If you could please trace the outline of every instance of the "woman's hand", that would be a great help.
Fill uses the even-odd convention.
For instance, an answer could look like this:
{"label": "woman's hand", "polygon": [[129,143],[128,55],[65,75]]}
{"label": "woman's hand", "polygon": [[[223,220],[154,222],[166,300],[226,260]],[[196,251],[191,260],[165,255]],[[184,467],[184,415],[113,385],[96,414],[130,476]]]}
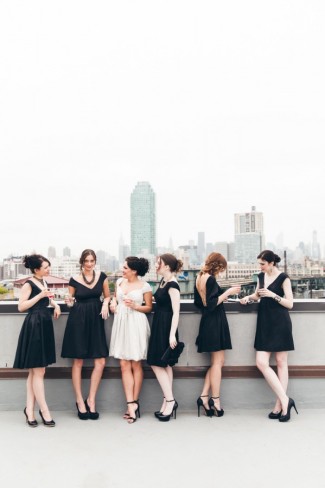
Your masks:
{"label": "woman's hand", "polygon": [[111,312],[115,314],[117,311],[118,306],[116,301],[115,300],[110,303],[110,307],[109,307]]}
{"label": "woman's hand", "polygon": [[59,305],[57,304],[55,304],[54,309],[54,315],[53,313],[54,319],[58,319],[60,317],[61,313],[61,309]]}
{"label": "woman's hand", "polygon": [[227,291],[228,296],[237,295],[240,293],[241,289],[241,287],[239,286],[234,286],[230,288]]}
{"label": "woman's hand", "polygon": [[101,317],[105,320],[108,318],[109,314],[109,310],[108,303],[105,303],[105,301],[102,305],[101,311],[100,313]]}
{"label": "woman's hand", "polygon": [[267,297],[274,298],[275,294],[275,293],[266,288],[260,288],[257,293],[258,293],[259,296],[263,297]]}
{"label": "woman's hand", "polygon": [[129,309],[137,310],[138,306],[138,304],[133,300],[129,298],[126,298],[124,301],[126,307],[131,308]]}
{"label": "woman's hand", "polygon": [[174,349],[176,347],[177,343],[176,337],[173,333],[173,335],[170,335],[169,340],[169,344],[172,349]]}

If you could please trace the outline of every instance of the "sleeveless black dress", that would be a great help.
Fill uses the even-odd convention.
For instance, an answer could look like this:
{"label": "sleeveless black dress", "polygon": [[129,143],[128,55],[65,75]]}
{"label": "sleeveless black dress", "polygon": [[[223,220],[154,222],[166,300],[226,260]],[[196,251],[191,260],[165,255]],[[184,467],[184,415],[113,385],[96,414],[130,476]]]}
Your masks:
{"label": "sleeveless black dress", "polygon": [[206,307],[203,303],[200,295],[195,284],[194,291],[194,304],[202,310],[202,316],[200,321],[199,332],[196,340],[197,350],[199,353],[206,352],[213,352],[221,350],[232,349],[229,327],[223,303],[217,304],[218,298],[222,293],[222,291],[216,280],[213,276],[209,276],[206,283]]}
{"label": "sleeveless black dress", "polygon": [[104,325],[104,321],[100,315],[102,304],[100,298],[102,294],[103,286],[103,282],[107,277],[102,271],[95,286],[91,289],[75,280],[72,276],[68,284],[75,289],[75,296],[76,301],[70,311],[67,322],[63,340],[61,357],[65,358],[84,359],[91,359],[108,357],[108,350]]}
{"label": "sleeveless black dress", "polygon": [[[287,351],[294,350],[294,345],[292,333],[292,325],[288,309],[283,306],[272,298],[268,297],[261,297],[258,308],[257,325],[254,346],[257,351],[276,352]],[[282,285],[288,275],[284,273],[280,273],[277,277],[267,288],[281,297],[285,296]],[[264,273],[260,273],[258,276],[260,288],[264,288]]]}
{"label": "sleeveless black dress", "polygon": [[[173,313],[171,298],[168,290],[174,288],[180,291],[180,288],[177,282],[172,280],[166,283],[166,285],[162,288],[159,286],[154,295],[156,305],[153,317],[147,357],[147,363],[153,366],[166,367],[169,365],[162,361],[161,358],[169,346],[169,338]],[[176,330],[176,339],[178,342],[178,333]]]}
{"label": "sleeveless black dress", "polygon": [[[49,298],[41,298],[34,306],[29,309],[23,323],[20,333],[13,367],[21,369],[43,367],[56,362],[55,343],[52,316],[51,314],[53,309],[47,307],[49,303]],[[25,282],[29,283],[32,289],[29,298],[30,300],[40,293],[40,288],[35,285],[30,279]]]}

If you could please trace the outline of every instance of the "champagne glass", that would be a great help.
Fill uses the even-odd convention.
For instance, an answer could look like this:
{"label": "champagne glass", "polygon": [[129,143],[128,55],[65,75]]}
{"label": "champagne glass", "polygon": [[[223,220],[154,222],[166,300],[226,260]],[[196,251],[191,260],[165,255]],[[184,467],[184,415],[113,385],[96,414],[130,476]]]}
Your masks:
{"label": "champagne glass", "polygon": [[51,301],[54,297],[55,296],[53,290],[51,290],[48,286],[48,284],[44,281],[45,288],[49,293],[48,297],[49,301],[49,305],[48,303],[47,308],[52,308]]}

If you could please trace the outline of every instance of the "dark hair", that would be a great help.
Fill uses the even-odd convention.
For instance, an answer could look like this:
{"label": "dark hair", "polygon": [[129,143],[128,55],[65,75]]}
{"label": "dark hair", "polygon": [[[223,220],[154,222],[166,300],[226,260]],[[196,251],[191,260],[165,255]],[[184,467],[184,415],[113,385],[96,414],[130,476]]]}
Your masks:
{"label": "dark hair", "polygon": [[42,265],[43,262],[47,262],[51,267],[51,264],[49,260],[45,257],[41,255],[37,254],[32,254],[34,255],[25,255],[23,259],[23,262],[25,266],[25,268],[30,269],[33,273],[35,269],[40,269]]}
{"label": "dark hair", "polygon": [[183,266],[183,262],[175,257],[174,255],[169,253],[166,253],[159,256],[159,259],[163,261],[165,265],[168,265],[170,269],[170,271],[176,273],[181,270],[182,266]]}
{"label": "dark hair", "polygon": [[281,261],[281,258],[271,250],[264,250],[256,257],[259,259],[261,259],[268,262],[268,263],[272,263],[272,261],[275,265]]}
{"label": "dark hair", "polygon": [[223,271],[227,268],[227,262],[223,255],[219,253],[215,252],[213,252],[208,255],[206,259],[203,267],[200,273],[200,274],[207,273],[211,275],[215,275]]}
{"label": "dark hair", "polygon": [[126,261],[129,268],[135,271],[136,271],[138,276],[143,276],[148,272],[149,268],[149,262],[148,260],[144,258],[140,258],[133,256],[128,256],[130,257],[126,257],[125,261]]}
{"label": "dark hair", "polygon": [[97,259],[95,252],[91,249],[85,249],[82,253],[79,260],[80,268],[81,270],[87,256],[91,255],[95,260],[96,263]]}

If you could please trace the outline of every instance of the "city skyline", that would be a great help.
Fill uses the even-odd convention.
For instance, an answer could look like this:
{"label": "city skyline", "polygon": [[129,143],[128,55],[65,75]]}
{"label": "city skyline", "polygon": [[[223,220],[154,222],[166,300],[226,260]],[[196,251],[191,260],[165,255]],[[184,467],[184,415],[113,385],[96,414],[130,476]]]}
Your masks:
{"label": "city skyline", "polygon": [[324,256],[325,230],[323,211],[325,100],[325,65],[319,61],[323,56],[325,11],[319,3],[273,1],[272,5],[255,0],[226,2],[208,0],[203,2],[176,0],[162,4],[143,0],[133,3],[97,1],[96,8],[74,0],[59,0],[53,5],[36,0],[27,3],[5,2],[0,5],[1,79],[0,153],[2,162],[0,257],[37,251],[45,253],[51,244],[58,250],[68,245],[77,256],[85,248],[104,249],[117,256],[119,239],[130,244],[129,197],[137,181],[149,181],[156,195],[157,245],[167,247],[171,238],[175,247],[197,239],[197,232],[205,232],[205,242],[234,241],[234,213],[249,212],[253,204],[264,216],[265,242],[276,242],[283,232],[282,243],[293,249],[302,241],[311,242],[315,230]]}

